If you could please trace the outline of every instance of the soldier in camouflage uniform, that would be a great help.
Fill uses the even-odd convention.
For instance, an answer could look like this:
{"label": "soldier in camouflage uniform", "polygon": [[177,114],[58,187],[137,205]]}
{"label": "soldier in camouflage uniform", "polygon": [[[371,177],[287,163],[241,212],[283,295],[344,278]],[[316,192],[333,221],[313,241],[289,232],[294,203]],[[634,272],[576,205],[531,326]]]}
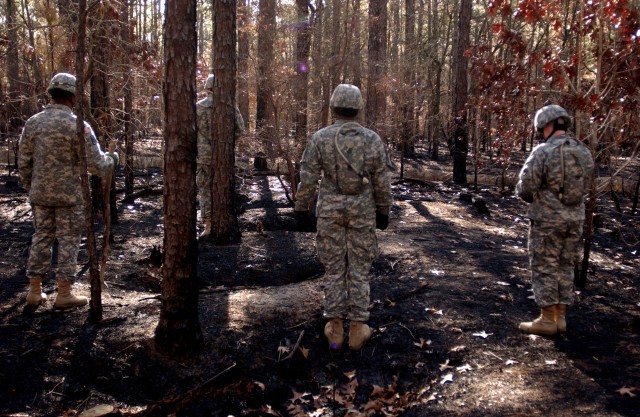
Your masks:
{"label": "soldier in camouflage uniform", "polygon": [[[205,89],[207,92],[207,97],[197,102],[197,125],[198,129],[197,146],[197,174],[196,178],[199,195],[199,201],[201,217],[204,224],[204,230],[201,236],[206,236],[210,234],[212,225],[212,197],[211,193],[212,183],[212,157],[211,134],[211,125],[210,121],[212,116],[213,98],[214,76],[210,74],[205,82]],[[244,121],[239,110],[236,105],[235,110],[236,138],[242,134],[244,130]]]}
{"label": "soldier in camouflage uniform", "polygon": [[320,180],[316,214],[318,218],[316,244],[319,257],[325,267],[325,280],[324,317],[328,319],[324,331],[331,349],[339,350],[344,340],[343,319],[350,320],[349,347],[354,350],[359,350],[371,336],[372,330],[364,323],[369,317],[368,307],[370,299],[368,273],[372,263],[378,253],[375,228],[386,229],[392,200],[390,188],[390,162],[383,143],[378,134],[359,125],[355,120],[362,107],[362,98],[359,88],[349,84],[340,84],[333,92],[329,103],[335,118],[335,123],[316,132],[308,142],[301,161],[301,180],[297,193],[295,205],[296,215],[302,219],[309,219],[309,211]]}
{"label": "soldier in camouflage uniform", "polygon": [[[527,214],[530,219],[529,240],[529,256],[532,273],[532,285],[536,302],[541,309],[541,315],[531,322],[521,323],[519,327],[524,332],[543,335],[551,335],[566,331],[566,309],[573,301],[573,269],[578,259],[585,213],[584,195],[593,172],[594,163],[589,149],[568,133],[571,120],[565,109],[557,105],[550,105],[542,108],[535,114],[534,125],[546,142],[535,147],[520,171],[516,192],[522,199],[531,204]],[[570,155],[562,150],[570,148],[575,156],[572,165],[566,162]],[[565,187],[566,178],[572,178],[575,182]]]}
{"label": "soldier in camouflage uniform", "polygon": [[[63,309],[87,304],[87,298],[71,294],[71,286],[75,278],[77,257],[84,224],[83,203],[81,184],[82,169],[74,145],[76,134],[76,117],[72,111],[75,101],[76,77],[70,74],[59,73],[52,78],[48,90],[53,102],[41,112],[29,118],[24,127],[19,144],[19,173],[24,188],[28,191],[34,217],[35,232],[33,236],[28,259],[27,274],[30,284],[26,300],[27,306],[37,306],[46,299],[46,294],[42,292],[42,281],[48,272],[51,264],[51,251],[54,240],[58,239],[58,264],[56,274],[58,293],[54,304],[56,308]],[[87,164],[90,172],[97,175],[103,175],[113,170],[119,161],[116,153],[103,154],[90,126],[85,121],[85,129]]]}

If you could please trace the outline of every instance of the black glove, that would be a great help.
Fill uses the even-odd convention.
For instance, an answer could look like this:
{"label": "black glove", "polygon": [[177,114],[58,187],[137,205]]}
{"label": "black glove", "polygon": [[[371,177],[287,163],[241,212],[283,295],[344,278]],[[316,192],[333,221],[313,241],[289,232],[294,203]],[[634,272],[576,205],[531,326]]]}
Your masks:
{"label": "black glove", "polygon": [[306,211],[295,211],[296,225],[296,229],[301,231],[308,232],[316,232],[316,224],[313,217],[309,211],[305,210]]}
{"label": "black glove", "polygon": [[384,230],[388,227],[389,223],[389,216],[380,212],[379,210],[376,210],[376,228],[380,230]]}

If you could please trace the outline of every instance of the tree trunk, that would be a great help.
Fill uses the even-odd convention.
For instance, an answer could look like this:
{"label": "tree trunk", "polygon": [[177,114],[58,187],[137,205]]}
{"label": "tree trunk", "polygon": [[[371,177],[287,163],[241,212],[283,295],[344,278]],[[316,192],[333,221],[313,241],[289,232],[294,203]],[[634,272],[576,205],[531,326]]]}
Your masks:
{"label": "tree trunk", "polygon": [[369,7],[368,25],[369,29],[368,50],[368,60],[369,64],[368,73],[367,93],[366,94],[365,124],[383,137],[385,136],[384,127],[386,112],[385,92],[383,79],[386,69],[386,58],[387,48],[386,43],[387,21],[387,9],[386,1],[382,0],[369,0]]}
{"label": "tree trunk", "polygon": [[214,25],[213,40],[214,44],[213,53],[213,72],[216,81],[214,85],[211,131],[212,157],[212,197],[213,201],[212,212],[212,227],[210,239],[217,244],[226,244],[240,241],[240,229],[234,205],[235,199],[235,175],[234,171],[235,157],[235,121],[236,57],[236,0],[214,0],[213,5]]}
{"label": "tree trunk", "polygon": [[[93,69],[90,75],[91,91],[91,113],[97,125],[93,126],[96,132],[99,141],[103,149],[107,149],[112,133],[112,118],[111,114],[109,90],[110,83],[109,76],[111,64],[111,22],[107,14],[106,5],[102,3],[96,7],[90,22],[94,33],[92,43],[91,65]],[[97,176],[92,176],[92,196],[95,209],[104,209],[105,205],[102,194],[101,187],[102,179]],[[115,174],[112,178],[111,190],[109,197],[111,207],[115,207]],[[118,224],[117,210],[110,210],[112,224]]]}
{"label": "tree trunk", "polygon": [[326,44],[335,41],[332,35],[333,27],[333,18],[334,8],[326,4],[323,8],[322,41],[320,45],[320,60],[316,62],[322,62],[322,66],[318,72],[321,84],[321,119],[320,123],[322,127],[329,125],[330,115],[329,103],[332,90],[331,82],[332,70],[334,57],[329,53],[325,53],[326,48],[332,48],[332,46],[327,47]]}
{"label": "tree trunk", "polygon": [[402,114],[402,131],[403,157],[411,157],[415,156],[415,134],[414,130],[415,100],[415,52],[416,48],[415,41],[415,0],[405,0],[405,34],[404,57],[404,100],[401,104]]}
{"label": "tree trunk", "polygon": [[165,168],[164,187],[164,242],[162,295],[159,321],[155,331],[156,346],[163,351],[175,356],[192,355],[203,348],[203,337],[198,318],[198,289],[197,272],[198,246],[196,238],[196,164],[194,156],[197,150],[196,133],[196,73],[196,5],[194,0],[174,0],[165,4],[164,45],[163,124],[165,144],[164,155]]}
{"label": "tree trunk", "polygon": [[[93,211],[91,205],[91,194],[89,184],[89,177],[85,174],[87,170],[87,164],[84,127],[84,100],[76,100],[75,108],[76,120],[76,136],[74,145],[80,161],[82,189],[83,195],[85,228],[87,235],[86,241],[89,260],[89,268],[91,288],[90,309],[89,317],[91,322],[99,322],[103,315],[100,278],[96,249],[95,234],[93,228]],[[75,60],[75,70],[77,79],[76,88],[76,95],[81,98],[84,93],[84,85],[83,81],[84,71],[86,24],[86,0],[79,0],[78,10],[78,25],[77,30],[78,36]]]}
{"label": "tree trunk", "polygon": [[466,104],[468,99],[467,82],[467,59],[464,54],[469,44],[470,32],[470,25],[472,2],[471,0],[461,0],[458,25],[459,25],[458,38],[454,58],[454,78],[455,76],[453,112],[454,124],[453,148],[454,152],[453,159],[453,179],[456,184],[467,184],[466,171],[466,161],[468,149],[468,134]]}
{"label": "tree trunk", "polygon": [[307,128],[308,86],[309,62],[310,40],[310,31],[309,8],[308,0],[296,0],[298,26],[296,34],[296,66],[295,87],[294,91],[295,97],[295,105],[296,111],[294,123],[295,129],[295,140],[301,150],[306,146]]}
{"label": "tree trunk", "polygon": [[18,35],[18,27],[16,19],[16,7],[15,0],[6,0],[7,26],[8,40],[6,61],[7,63],[7,70],[8,88],[7,95],[8,99],[7,106],[7,116],[11,129],[17,129],[21,123],[20,105],[21,101],[21,86],[19,68]]}
{"label": "tree trunk", "polygon": [[29,44],[31,51],[25,58],[29,65],[32,73],[27,92],[29,99],[25,101],[23,108],[26,110],[27,114],[33,114],[39,111],[38,102],[38,95],[44,91],[44,83],[42,71],[42,64],[41,55],[38,51],[35,38],[34,23],[32,19],[30,9],[27,5],[25,0],[21,0],[21,6],[22,14],[25,18],[25,22],[28,33]]}
{"label": "tree trunk", "polygon": [[274,54],[275,24],[275,0],[259,0],[258,29],[258,63],[256,109],[256,132],[262,140],[264,148],[265,155],[256,155],[254,162],[254,167],[258,170],[266,170],[267,166],[267,160],[266,156],[271,153],[271,144],[269,140],[272,136],[273,112],[270,106],[270,98],[272,94],[272,89],[270,72],[273,70]]}
{"label": "tree trunk", "polygon": [[129,3],[128,0],[123,0],[121,9],[122,21],[121,39],[122,39],[124,83],[123,87],[124,97],[124,104],[123,125],[125,145],[125,154],[126,156],[124,169],[125,175],[125,195],[131,195],[134,191],[133,154],[134,150],[133,131],[131,122],[132,104],[132,85],[130,49]]}
{"label": "tree trunk", "polygon": [[353,34],[353,38],[351,42],[350,57],[351,79],[353,84],[361,88],[362,88],[362,60],[361,51],[362,47],[361,42],[362,33],[361,26],[361,0],[354,0],[353,14],[351,28]]}
{"label": "tree trunk", "polygon": [[341,19],[341,8],[342,0],[332,0],[331,5],[331,14],[332,12],[331,25],[332,36],[329,75],[329,86],[328,91],[332,91],[340,82],[341,78],[341,72],[342,62],[341,49],[342,41],[341,36],[342,32],[341,30],[342,26]]}
{"label": "tree trunk", "polygon": [[250,46],[249,26],[250,22],[250,0],[240,0],[239,13],[238,54],[238,77],[237,81],[238,99],[238,107],[248,129],[250,123],[249,110],[250,106],[249,97],[249,68],[250,64],[249,60]]}

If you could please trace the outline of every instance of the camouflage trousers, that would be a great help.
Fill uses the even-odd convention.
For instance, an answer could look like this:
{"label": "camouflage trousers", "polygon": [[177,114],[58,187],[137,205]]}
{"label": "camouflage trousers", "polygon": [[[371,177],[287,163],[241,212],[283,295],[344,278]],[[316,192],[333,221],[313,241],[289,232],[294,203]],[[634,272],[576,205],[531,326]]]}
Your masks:
{"label": "camouflage trousers", "polygon": [[202,221],[212,218],[212,196],[211,192],[212,182],[211,166],[203,164],[198,164],[197,168],[196,181],[198,189],[200,213]]}
{"label": "camouflage trousers", "polygon": [[574,266],[579,258],[583,221],[560,223],[555,223],[536,221],[532,220],[529,231],[529,258],[532,274],[532,285],[536,302],[541,308],[557,304],[572,304],[574,299],[574,287],[573,282]]}
{"label": "camouflage trousers", "polygon": [[32,278],[44,278],[51,267],[53,240],[58,239],[58,259],[56,273],[56,280],[73,282],[75,280],[77,259],[82,232],[84,227],[83,206],[79,205],[68,207],[56,207],[32,205],[35,231],[31,243],[27,266],[27,277]]}
{"label": "camouflage trousers", "polygon": [[325,268],[324,311],[324,318],[344,318],[354,321],[366,321],[369,317],[370,289],[368,275],[372,263],[378,254],[377,241],[375,230],[375,221],[371,218],[330,218],[318,217],[316,243],[318,256]]}

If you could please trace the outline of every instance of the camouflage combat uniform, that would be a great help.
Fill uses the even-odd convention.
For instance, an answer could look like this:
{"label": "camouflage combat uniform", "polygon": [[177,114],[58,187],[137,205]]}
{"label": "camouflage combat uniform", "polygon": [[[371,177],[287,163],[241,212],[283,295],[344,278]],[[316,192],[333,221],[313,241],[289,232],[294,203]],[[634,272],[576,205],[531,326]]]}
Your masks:
{"label": "camouflage combat uniform", "polygon": [[[316,214],[318,218],[316,243],[318,255],[325,268],[325,300],[324,317],[346,319],[354,321],[366,321],[369,316],[369,287],[368,272],[378,253],[375,225],[376,209],[388,215],[392,200],[390,186],[390,162],[382,141],[376,133],[357,124],[338,119],[334,124],[318,131],[311,138],[304,152],[301,163],[301,179],[296,198],[295,211],[304,211],[309,209],[320,180]],[[336,133],[341,128],[338,144],[356,170],[363,173],[366,180],[358,194],[341,194],[337,167],[344,162],[336,149],[335,143]]]}
{"label": "camouflage combat uniform", "polygon": [[[203,221],[210,220],[212,215],[212,197],[211,193],[212,183],[212,157],[211,134],[211,120],[213,104],[213,93],[210,91],[207,97],[197,102],[197,125],[198,129],[197,146],[197,174],[196,179],[199,195],[199,199],[201,218]],[[244,130],[244,121],[238,108],[236,106],[235,111],[236,137],[240,136]]]}
{"label": "camouflage combat uniform", "polygon": [[[31,117],[25,124],[19,143],[19,173],[24,188],[28,191],[34,217],[35,232],[32,239],[27,268],[27,277],[32,278],[42,278],[47,274],[51,263],[51,246],[57,237],[58,243],[58,262],[56,280],[74,282],[81,234],[84,229],[83,202],[81,184],[82,169],[74,148],[74,139],[76,135],[76,117],[68,106],[60,104],[50,104],[41,112]],[[102,151],[90,126],[85,123],[85,129],[87,164],[90,172],[96,175],[103,175],[114,169],[114,160]]]}
{"label": "camouflage combat uniform", "polygon": [[552,150],[568,140],[580,147],[581,163],[584,170],[584,189],[588,190],[588,181],[592,174],[594,163],[589,149],[574,138],[566,134],[561,134],[549,138],[546,143],[535,146],[520,172],[515,192],[526,201],[532,201],[527,213],[531,222],[529,232],[529,257],[532,273],[532,283],[536,303],[541,307],[559,304],[571,305],[574,297],[573,284],[573,273],[574,265],[578,259],[585,213],[584,201],[577,205],[567,206],[560,201],[558,184],[560,166],[548,163]]}

